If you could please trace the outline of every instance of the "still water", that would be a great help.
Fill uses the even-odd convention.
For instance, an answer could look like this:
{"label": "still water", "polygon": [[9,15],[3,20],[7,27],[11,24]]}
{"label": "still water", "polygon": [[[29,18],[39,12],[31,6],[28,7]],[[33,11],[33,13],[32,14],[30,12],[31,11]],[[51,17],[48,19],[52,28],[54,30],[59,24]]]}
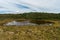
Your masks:
{"label": "still water", "polygon": [[3,25],[11,26],[9,25],[13,26],[11,25],[18,26],[29,25],[38,25],[33,23],[32,23],[28,21],[24,21],[20,22],[16,21],[11,21],[13,22],[9,22]]}

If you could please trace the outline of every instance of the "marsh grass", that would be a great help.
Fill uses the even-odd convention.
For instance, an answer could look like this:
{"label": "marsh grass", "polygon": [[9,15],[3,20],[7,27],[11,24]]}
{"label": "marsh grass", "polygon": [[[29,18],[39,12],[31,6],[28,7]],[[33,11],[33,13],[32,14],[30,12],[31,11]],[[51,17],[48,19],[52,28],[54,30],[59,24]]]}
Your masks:
{"label": "marsh grass", "polygon": [[60,27],[58,26],[59,27],[55,26],[57,27],[53,26],[43,26],[39,25],[31,26],[27,25],[29,26],[5,26],[1,25],[0,28],[0,40],[60,40]]}
{"label": "marsh grass", "polygon": [[44,26],[17,26],[19,27],[15,26],[0,26],[0,40],[60,40],[60,27],[55,27],[53,26],[54,27],[50,26],[52,27]]}
{"label": "marsh grass", "polygon": [[[10,20],[6,19],[6,20],[0,21],[0,23],[1,25],[2,24],[1,26],[0,24],[0,36],[0,40],[60,40],[60,23],[57,21],[53,21],[55,24],[51,26],[49,26],[43,25],[45,26],[41,25],[37,25],[33,26],[32,25],[22,26],[7,26],[3,25],[3,24],[4,23],[9,22],[14,20],[8,19]],[[19,19],[19,21],[20,21],[20,20]],[[50,19],[50,21],[51,21],[51,20]]]}

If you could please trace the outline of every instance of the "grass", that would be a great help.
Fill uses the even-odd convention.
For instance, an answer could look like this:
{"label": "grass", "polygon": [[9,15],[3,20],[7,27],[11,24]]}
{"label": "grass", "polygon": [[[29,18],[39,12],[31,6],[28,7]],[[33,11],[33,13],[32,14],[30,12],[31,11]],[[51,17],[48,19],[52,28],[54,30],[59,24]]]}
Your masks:
{"label": "grass", "polygon": [[[7,19],[0,21],[0,40],[60,40],[60,21],[56,20],[55,21],[53,20],[45,20],[47,21],[51,21],[55,23],[56,24],[51,25],[53,26],[40,25],[30,26],[32,25],[22,26],[3,26],[3,24],[14,20],[12,19]],[[20,20],[19,18],[18,22]]]}
{"label": "grass", "polygon": [[[52,26],[45,26],[41,25],[29,26],[30,25],[26,26],[5,26],[1,25],[0,28],[0,40],[60,40],[60,26],[59,21],[53,21],[56,23]],[[6,20],[2,23],[4,23],[8,20]],[[50,21],[51,21],[51,20],[50,19]],[[2,22],[2,21],[1,20],[1,22]]]}
{"label": "grass", "polygon": [[49,26],[40,26],[36,25],[38,26],[17,26],[19,27],[15,26],[0,26],[0,40],[60,40],[60,27],[56,27],[52,26],[48,27]]}

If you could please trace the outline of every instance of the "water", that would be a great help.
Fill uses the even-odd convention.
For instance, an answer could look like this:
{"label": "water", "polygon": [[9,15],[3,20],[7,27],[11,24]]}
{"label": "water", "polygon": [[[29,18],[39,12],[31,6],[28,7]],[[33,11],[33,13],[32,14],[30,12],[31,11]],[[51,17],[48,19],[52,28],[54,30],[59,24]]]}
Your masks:
{"label": "water", "polygon": [[28,21],[16,22],[18,21],[11,21],[13,22],[9,22],[3,25],[11,26],[14,25],[14,26],[18,26],[29,25],[38,25],[33,23],[32,23]]}
{"label": "water", "polygon": [[[4,24],[2,25],[11,26],[20,26],[31,25],[39,25],[35,23],[30,23],[32,22],[25,20],[27,21],[23,21],[17,22],[19,21],[12,21]],[[46,23],[44,24],[38,24],[41,25],[48,26],[52,26],[54,24],[52,23]]]}

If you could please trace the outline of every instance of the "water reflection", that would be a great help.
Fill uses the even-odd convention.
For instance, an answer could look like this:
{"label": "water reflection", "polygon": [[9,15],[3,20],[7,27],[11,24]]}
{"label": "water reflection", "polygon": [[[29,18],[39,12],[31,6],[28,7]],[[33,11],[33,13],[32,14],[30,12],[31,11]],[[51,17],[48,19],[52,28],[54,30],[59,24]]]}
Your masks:
{"label": "water reflection", "polygon": [[9,22],[3,25],[11,26],[10,25],[22,26],[25,25],[38,25],[33,23],[32,23],[28,21],[16,22],[18,21],[11,21],[13,22]]}

